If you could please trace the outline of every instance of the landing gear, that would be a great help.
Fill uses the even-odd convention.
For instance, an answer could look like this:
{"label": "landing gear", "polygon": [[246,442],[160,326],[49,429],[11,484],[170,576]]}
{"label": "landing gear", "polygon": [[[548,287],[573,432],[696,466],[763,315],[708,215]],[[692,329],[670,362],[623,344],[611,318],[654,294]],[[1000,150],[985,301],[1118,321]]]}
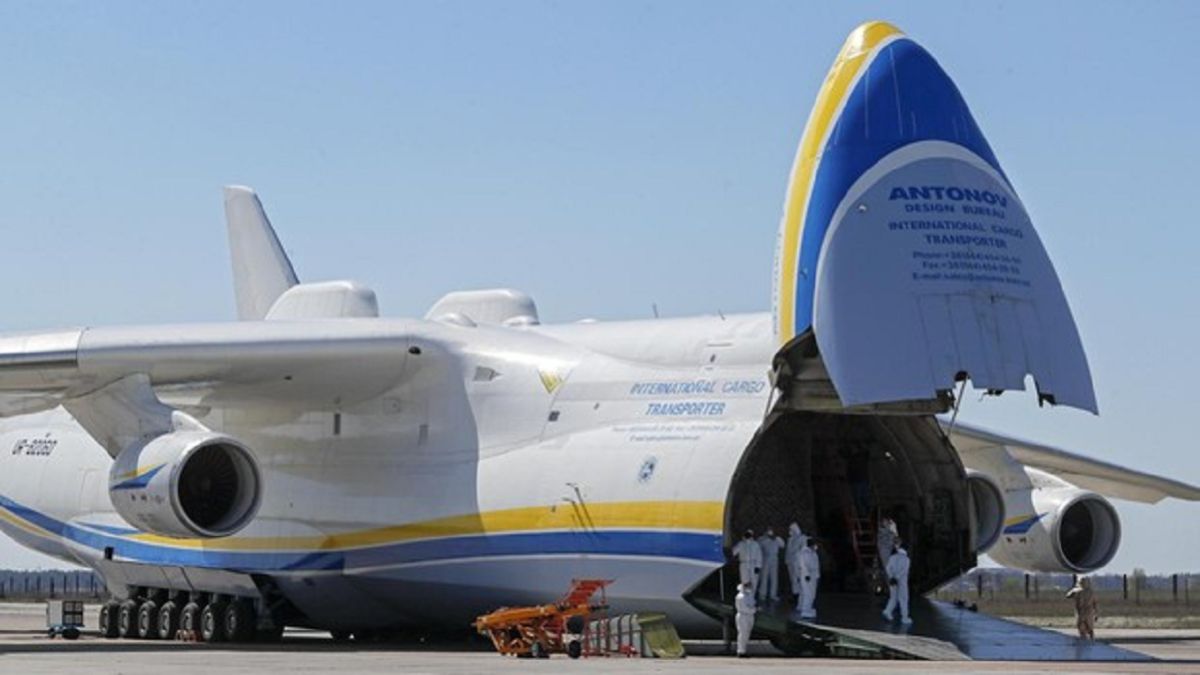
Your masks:
{"label": "landing gear", "polygon": [[103,604],[99,612],[98,625],[99,631],[102,636],[109,639],[114,639],[119,637],[118,617],[120,609],[120,604],[114,601],[110,601]]}
{"label": "landing gear", "polygon": [[286,618],[265,606],[265,601],[243,597],[195,592],[183,592],[151,588],[130,589],[131,597],[124,601],[109,601],[100,608],[98,623],[101,635],[107,638],[130,638],[171,640],[181,636],[194,641],[247,643],[256,641],[277,642],[282,639]]}
{"label": "landing gear", "polygon": [[191,635],[197,635],[200,629],[200,618],[203,607],[195,601],[191,601],[186,604],[181,611],[180,616],[179,630],[184,631]]}
{"label": "landing gear", "polygon": [[157,639],[159,636],[158,624],[159,616],[159,608],[157,603],[152,600],[145,600],[139,607],[137,618],[137,636],[142,639]]}
{"label": "landing gear", "polygon": [[234,642],[248,642],[254,639],[255,633],[255,613],[252,604],[245,600],[236,600],[228,604],[222,615],[225,635],[228,640]]}
{"label": "landing gear", "polygon": [[224,624],[224,615],[228,606],[226,602],[213,600],[206,604],[200,615],[200,635],[202,640],[206,642],[222,642],[228,640]]}
{"label": "landing gear", "polygon": [[118,616],[118,633],[121,638],[134,638],[138,637],[137,617],[139,609],[139,603],[135,600],[126,600],[120,604]]}
{"label": "landing gear", "polygon": [[175,639],[180,627],[180,619],[181,611],[179,605],[174,601],[166,601],[158,611],[158,638],[165,640],[171,640]]}

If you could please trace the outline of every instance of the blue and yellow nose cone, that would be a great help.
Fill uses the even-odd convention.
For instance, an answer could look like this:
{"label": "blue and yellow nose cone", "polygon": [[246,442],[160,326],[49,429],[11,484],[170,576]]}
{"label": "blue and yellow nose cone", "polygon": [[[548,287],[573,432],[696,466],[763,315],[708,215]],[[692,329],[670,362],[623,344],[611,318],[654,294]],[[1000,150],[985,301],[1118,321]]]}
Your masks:
{"label": "blue and yellow nose cone", "polygon": [[781,223],[775,287],[776,332],[780,343],[785,343],[811,327],[817,257],[833,212],[851,184],[872,165],[901,146],[920,141],[936,140],[962,145],[1000,171],[999,164],[953,81],[928,52],[890,23],[872,20],[857,27],[846,39],[817,96],[795,159]]}
{"label": "blue and yellow nose cone", "polygon": [[998,390],[1023,389],[1026,375],[1033,375],[1042,399],[1095,411],[1091,378],[1079,337],[1056,273],[1020,201],[954,82],[926,50],[889,23],[872,21],[856,28],[845,41],[819,92],[795,158],[779,231],[774,288],[776,337],[782,350],[811,333],[843,406],[932,399],[966,372],[976,388]]}

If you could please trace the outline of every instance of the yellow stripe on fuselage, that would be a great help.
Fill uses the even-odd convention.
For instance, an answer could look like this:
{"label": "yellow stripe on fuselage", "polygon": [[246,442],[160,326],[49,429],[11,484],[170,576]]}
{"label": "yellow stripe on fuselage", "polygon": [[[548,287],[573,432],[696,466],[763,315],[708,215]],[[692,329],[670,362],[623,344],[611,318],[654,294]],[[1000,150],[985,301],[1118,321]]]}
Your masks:
{"label": "yellow stripe on fuselage", "polygon": [[795,337],[795,306],[797,281],[798,248],[802,240],[805,214],[808,206],[811,188],[820,154],[845,100],[872,52],[884,41],[903,34],[899,29],[886,22],[875,21],[863,24],[853,31],[844,44],[824,82],[811,112],[793,165],[784,208],[783,233],[779,274],[777,332],[782,345]]}
{"label": "yellow stripe on fuselage", "polygon": [[53,538],[54,534],[21,518],[17,515],[8,511],[5,507],[0,507],[0,520],[3,520],[22,530],[35,535],[48,538]]}
{"label": "yellow stripe on fuselage", "polygon": [[177,547],[219,550],[325,551],[365,547],[419,540],[461,536],[561,530],[616,529],[696,530],[719,532],[723,529],[724,503],[699,501],[596,502],[582,506],[564,503],[549,507],[524,507],[457,516],[394,526],[320,536],[298,537],[239,537],[212,539],[179,539],[150,534],[130,535],[131,540]]}

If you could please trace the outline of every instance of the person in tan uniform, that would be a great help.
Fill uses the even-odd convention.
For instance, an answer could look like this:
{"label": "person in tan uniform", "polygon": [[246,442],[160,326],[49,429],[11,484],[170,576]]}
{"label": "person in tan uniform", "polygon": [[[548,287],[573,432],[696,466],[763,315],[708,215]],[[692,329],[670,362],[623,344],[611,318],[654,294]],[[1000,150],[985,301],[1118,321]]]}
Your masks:
{"label": "person in tan uniform", "polygon": [[1066,597],[1073,600],[1077,622],[1077,628],[1081,639],[1094,640],[1094,631],[1095,623],[1098,618],[1098,607],[1095,595],[1088,577],[1080,577],[1076,585],[1067,592]]}

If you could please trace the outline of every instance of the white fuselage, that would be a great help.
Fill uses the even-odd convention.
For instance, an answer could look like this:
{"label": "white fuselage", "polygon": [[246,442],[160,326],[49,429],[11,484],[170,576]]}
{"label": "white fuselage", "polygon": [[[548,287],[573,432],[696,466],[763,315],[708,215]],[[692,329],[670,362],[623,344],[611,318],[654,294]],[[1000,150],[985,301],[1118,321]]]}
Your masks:
{"label": "white fuselage", "polygon": [[404,384],[339,409],[214,405],[192,391],[159,391],[160,398],[243,442],[254,452],[264,478],[258,517],[234,537],[182,540],[139,533],[114,512],[108,490],[109,455],[62,409],[0,421],[0,527],[20,542],[45,553],[99,569],[114,590],[139,585],[237,593],[253,592],[250,574],[268,575],[313,622],[330,627],[429,622],[457,625],[497,605],[546,601],[564,592],[574,577],[613,578],[608,597],[617,609],[666,609],[682,624],[707,622],[681,599],[687,590],[725,562],[722,539],[725,502],[735,466],[762,421],[771,389],[767,377],[774,348],[768,314],[515,328],[377,319],[380,330],[397,332],[397,360],[406,358]]}

